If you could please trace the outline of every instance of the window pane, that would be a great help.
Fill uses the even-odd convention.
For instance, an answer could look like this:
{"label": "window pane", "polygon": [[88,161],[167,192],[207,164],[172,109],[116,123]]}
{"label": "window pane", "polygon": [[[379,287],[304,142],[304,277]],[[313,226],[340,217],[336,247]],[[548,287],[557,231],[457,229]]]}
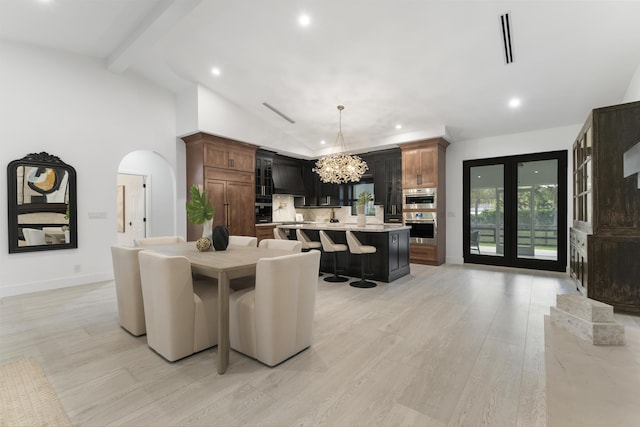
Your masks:
{"label": "window pane", "polygon": [[517,202],[518,216],[517,227],[518,257],[551,260],[557,260],[558,256],[558,160],[551,160],[524,162],[518,164],[518,187]]}
{"label": "window pane", "polygon": [[477,254],[497,256],[504,256],[504,165],[496,165],[470,167],[470,244],[470,254]]}

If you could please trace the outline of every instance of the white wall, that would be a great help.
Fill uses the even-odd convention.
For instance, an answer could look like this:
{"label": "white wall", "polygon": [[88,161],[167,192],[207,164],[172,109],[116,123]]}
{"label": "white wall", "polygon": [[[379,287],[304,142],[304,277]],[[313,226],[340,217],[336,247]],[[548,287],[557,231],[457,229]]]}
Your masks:
{"label": "white wall", "polygon": [[[151,150],[160,153],[177,171],[176,108],[173,94],[132,74],[116,74],[108,71],[100,60],[0,41],[0,115],[2,122],[0,129],[0,149],[4,165],[29,153],[44,151],[56,155],[76,169],[78,182],[78,249],[16,254],[9,255],[6,249],[0,251],[0,296],[111,279],[112,273],[109,246],[116,241],[115,209],[117,169],[121,159],[133,150]],[[2,174],[0,185],[0,200],[7,201],[6,174]],[[7,210],[0,208],[0,224],[7,224]],[[0,227],[0,242],[7,242],[7,227]],[[106,219],[88,219],[91,213],[105,214]]]}
{"label": "white wall", "polygon": [[[496,157],[542,152],[564,150],[568,150],[568,169],[567,173],[568,201],[572,200],[572,193],[571,178],[572,172],[571,147],[581,128],[582,124],[576,125],[522,133],[452,143],[447,149],[446,156],[446,182],[447,224],[446,228],[447,236],[446,242],[447,246],[446,262],[460,264],[464,262],[463,257],[463,161]],[[569,221],[572,216],[572,204],[568,202],[568,227],[573,223]]]}
{"label": "white wall", "polygon": [[640,64],[636,70],[630,82],[622,102],[631,102],[640,100]]}

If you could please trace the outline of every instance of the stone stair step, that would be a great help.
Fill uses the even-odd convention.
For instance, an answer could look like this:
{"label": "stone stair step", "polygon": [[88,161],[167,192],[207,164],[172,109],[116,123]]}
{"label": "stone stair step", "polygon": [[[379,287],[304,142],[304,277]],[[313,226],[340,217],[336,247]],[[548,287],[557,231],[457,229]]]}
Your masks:
{"label": "stone stair step", "polygon": [[564,329],[574,335],[582,339],[595,345],[625,345],[625,340],[624,325],[615,322],[591,322],[555,307],[550,307],[550,317],[553,324]]}
{"label": "stone stair step", "polygon": [[587,321],[603,323],[608,322],[614,322],[614,315],[613,306],[575,294],[562,294],[557,296],[557,308],[573,315]]}

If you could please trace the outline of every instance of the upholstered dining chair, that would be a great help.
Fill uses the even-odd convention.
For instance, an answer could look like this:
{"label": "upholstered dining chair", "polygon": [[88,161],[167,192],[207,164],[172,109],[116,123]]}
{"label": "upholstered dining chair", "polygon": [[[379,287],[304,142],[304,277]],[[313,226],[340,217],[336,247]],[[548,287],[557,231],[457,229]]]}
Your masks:
{"label": "upholstered dining chair", "polygon": [[274,366],[295,355],[311,345],[314,325],[315,304],[317,285],[317,273],[321,256],[319,250],[271,258],[263,258],[258,261],[256,269],[256,281],[255,288],[235,292],[230,295],[230,344],[232,348],[269,366]]}
{"label": "upholstered dining chair", "polygon": [[296,240],[269,239],[264,239],[260,241],[258,246],[264,248],[284,250],[295,252],[301,252],[302,248],[302,243]]}
{"label": "upholstered dining chair", "polygon": [[[301,252],[301,243],[297,241],[293,240],[262,239],[259,244],[259,247],[275,249],[296,252]],[[239,278],[231,279],[230,284],[230,288],[234,291],[238,291],[244,289],[255,287],[255,277],[241,277]]]}
{"label": "upholstered dining chair", "polygon": [[211,281],[192,280],[190,261],[184,256],[167,256],[149,250],[139,252],[140,270],[148,345],[160,355],[171,362],[216,345],[218,341],[218,285]]}
{"label": "upholstered dining chair", "polygon": [[257,239],[256,237],[246,236],[230,235],[229,238],[229,245],[242,246],[257,247]]}
{"label": "upholstered dining chair", "polygon": [[160,236],[158,237],[150,237],[142,239],[138,239],[134,240],[134,246],[145,246],[160,245],[185,242],[184,238],[180,236]]}
{"label": "upholstered dining chair", "polygon": [[23,234],[25,238],[26,244],[29,246],[44,245],[46,244],[46,240],[44,231],[38,229],[28,228],[23,228]]}
{"label": "upholstered dining chair", "polygon": [[135,248],[119,246],[112,246],[111,250],[117,300],[119,320],[120,326],[135,336],[145,335],[146,331],[143,302],[138,255],[138,253],[145,248]]}

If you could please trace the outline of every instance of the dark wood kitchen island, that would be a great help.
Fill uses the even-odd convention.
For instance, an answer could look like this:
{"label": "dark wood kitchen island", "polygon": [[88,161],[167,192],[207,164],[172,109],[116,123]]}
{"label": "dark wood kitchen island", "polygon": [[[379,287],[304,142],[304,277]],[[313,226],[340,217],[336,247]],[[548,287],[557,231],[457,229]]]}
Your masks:
{"label": "dark wood kitchen island", "polygon": [[[290,239],[296,239],[295,229],[303,229],[310,239],[320,242],[319,231],[324,230],[335,242],[347,245],[345,232],[348,230],[354,232],[358,239],[365,245],[370,245],[376,247],[376,253],[369,256],[370,260],[365,266],[366,271],[373,274],[368,279],[385,282],[391,282],[410,273],[409,255],[410,257],[409,236],[410,227],[398,225],[382,224],[359,227],[354,224],[330,223],[303,223],[279,225],[278,227],[288,231]],[[338,253],[338,268],[344,270],[341,274],[353,277],[360,277],[360,255],[351,255],[348,251],[344,253]],[[321,271],[327,273],[333,273],[333,257],[323,253],[321,261]]]}

